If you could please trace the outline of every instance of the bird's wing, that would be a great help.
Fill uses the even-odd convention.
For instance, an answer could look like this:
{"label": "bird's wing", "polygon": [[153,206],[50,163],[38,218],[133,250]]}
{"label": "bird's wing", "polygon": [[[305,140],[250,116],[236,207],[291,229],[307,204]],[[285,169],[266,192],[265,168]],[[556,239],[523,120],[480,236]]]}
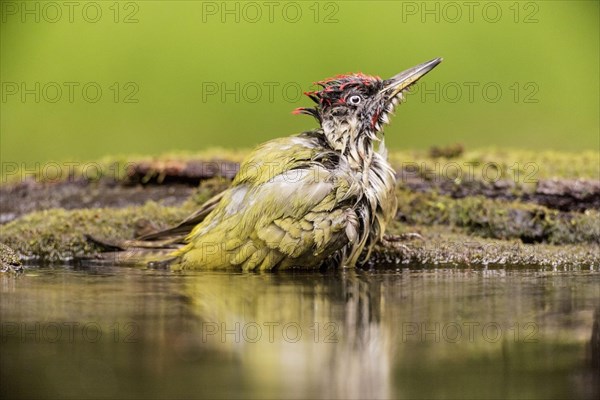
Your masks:
{"label": "bird's wing", "polygon": [[315,267],[332,252],[339,249],[357,236],[358,224],[356,215],[350,206],[344,203],[346,184],[334,180],[332,172],[324,169],[311,167],[292,170],[275,176],[271,180],[255,186],[243,184],[231,189],[228,203],[222,202],[212,214],[194,229],[186,239],[189,243],[178,252],[182,257],[182,267],[199,268],[219,268],[231,266],[241,266],[243,270],[267,270],[277,267]]}
{"label": "bird's wing", "polygon": [[[267,181],[277,175],[294,168],[304,165],[314,157],[315,153],[314,132],[309,132],[305,135],[285,137],[267,142],[257,148],[241,165],[240,170],[232,183],[231,188],[213,197],[200,206],[200,208],[177,225],[164,230],[153,232],[137,237],[135,241],[158,241],[167,240],[176,242],[181,241],[216,208],[223,199],[224,204],[232,201],[231,197],[237,186],[258,185]],[[276,160],[273,156],[277,155]]]}
{"label": "bird's wing", "polygon": [[315,160],[316,154],[322,155],[312,139],[299,136],[274,140],[259,147],[241,166],[231,188],[226,191],[216,208],[186,238],[188,244],[178,251],[184,267],[197,268],[215,268],[240,265],[244,270],[269,269],[274,267],[315,266],[332,252],[343,246],[356,237],[358,226],[357,218],[348,203],[349,183]]}

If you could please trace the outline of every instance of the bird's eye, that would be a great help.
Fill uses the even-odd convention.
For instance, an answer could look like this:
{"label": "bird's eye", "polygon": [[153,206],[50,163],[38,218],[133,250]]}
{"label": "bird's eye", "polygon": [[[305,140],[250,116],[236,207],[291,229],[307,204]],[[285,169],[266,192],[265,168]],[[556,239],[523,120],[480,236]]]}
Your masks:
{"label": "bird's eye", "polygon": [[350,104],[355,105],[359,105],[362,100],[361,96],[357,95],[352,95],[354,96],[350,96],[348,100]]}

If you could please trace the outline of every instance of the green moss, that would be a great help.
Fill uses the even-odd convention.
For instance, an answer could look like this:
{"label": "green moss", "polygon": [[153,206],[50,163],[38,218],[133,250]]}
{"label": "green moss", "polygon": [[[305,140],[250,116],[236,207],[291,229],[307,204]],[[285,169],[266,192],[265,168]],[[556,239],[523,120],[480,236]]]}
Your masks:
{"label": "green moss", "polygon": [[185,207],[181,208],[161,207],[152,201],[143,206],[118,209],[107,208],[75,210],[69,211],[62,209],[56,209],[32,213],[7,224],[3,226],[0,241],[12,248],[26,259],[31,258],[40,259],[44,261],[63,261],[91,255],[97,252],[96,246],[88,241],[84,235],[89,235],[110,241],[134,238],[135,223],[141,218],[148,219],[160,227],[165,227],[176,223],[189,213],[190,209]]}
{"label": "green moss", "polygon": [[201,182],[200,186],[198,188],[190,198],[185,202],[185,206],[192,208],[196,207],[202,204],[214,196],[220,193],[229,187],[232,182],[224,178],[216,177],[218,178],[212,178]]}
{"label": "green moss", "polygon": [[405,264],[427,266],[468,266],[479,267],[492,266],[526,268],[556,267],[567,268],[600,268],[600,246],[596,244],[572,245],[555,245],[539,243],[533,244],[525,244],[518,240],[503,240],[487,238],[468,234],[461,230],[448,226],[407,226],[395,223],[388,230],[388,234],[419,233],[423,238],[400,242],[392,242],[388,241],[383,245],[378,245],[369,261],[369,266],[379,268],[389,266],[395,267]]}
{"label": "green moss", "polygon": [[397,191],[399,204],[398,215],[400,220],[412,225],[448,225],[462,228],[464,232],[483,237],[502,239],[519,239],[526,243],[545,242],[554,244],[600,243],[600,213],[595,210],[588,210],[583,213],[571,212],[562,212],[533,204],[497,200],[476,196],[457,199],[431,192],[423,193],[414,193],[402,188]]}
{"label": "green moss", "polygon": [[108,179],[118,181],[126,179],[128,169],[134,164],[144,162],[153,162],[159,165],[170,161],[183,162],[196,160],[211,161],[226,160],[234,162],[241,162],[249,150],[240,150],[216,148],[193,153],[187,152],[172,152],[153,157],[134,154],[109,156],[96,160],[89,161],[71,160],[30,165],[5,165],[0,171],[0,185],[16,183],[28,179],[38,182],[57,182],[70,180],[75,181],[79,180],[94,181],[101,179]]}
{"label": "green moss", "polygon": [[491,182],[502,179],[523,183],[534,183],[542,179],[558,178],[579,179],[600,179],[600,172],[598,168],[600,161],[600,154],[596,151],[586,151],[574,153],[551,151],[537,151],[514,149],[482,148],[457,152],[451,159],[432,157],[431,152],[426,150],[392,151],[389,155],[390,162],[398,169],[402,167],[420,171],[423,177],[456,179],[462,181],[470,179]]}
{"label": "green moss", "polygon": [[[391,150],[389,157],[392,164],[399,169],[403,167],[411,169],[418,168],[424,176],[456,177],[458,181],[470,178],[477,180],[494,181],[498,179],[507,179],[523,183],[534,183],[541,179],[555,178],[584,179],[600,179],[600,172],[597,167],[600,163],[600,155],[594,151],[571,153],[551,151],[536,151],[513,149],[482,148],[459,152],[455,151],[450,159],[437,157],[439,152],[423,150]],[[194,160],[226,160],[240,163],[250,150],[241,149],[210,148],[199,152],[173,152],[154,157],[133,154],[111,156],[90,162],[70,161],[25,167],[21,165],[9,168],[3,168],[0,177],[0,184],[17,182],[27,178],[41,182],[83,178],[89,180],[105,178],[120,180],[125,179],[127,169],[133,162],[152,161],[157,163],[175,160],[182,162]]]}

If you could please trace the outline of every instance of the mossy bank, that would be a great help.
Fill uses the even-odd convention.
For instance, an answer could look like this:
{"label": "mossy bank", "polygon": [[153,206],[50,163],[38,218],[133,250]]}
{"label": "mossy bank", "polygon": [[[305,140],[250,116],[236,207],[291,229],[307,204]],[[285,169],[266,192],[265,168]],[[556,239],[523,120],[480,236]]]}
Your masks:
{"label": "mossy bank", "polygon": [[[391,153],[390,158],[398,173],[398,214],[388,230],[386,240],[377,247],[369,267],[404,265],[420,266],[437,265],[560,267],[600,268],[600,184],[597,153],[590,152],[581,154],[488,150],[464,151],[459,147],[453,148]],[[69,262],[96,256],[101,248],[87,239],[87,235],[112,241],[130,239],[141,232],[170,226],[190,213],[201,203],[226,188],[243,156],[243,151],[214,150],[196,154],[171,154],[160,157],[122,157],[94,162],[94,174],[84,162],[52,176],[40,168],[39,175],[14,171],[3,175],[0,190],[0,244],[3,266],[14,265],[20,260],[35,260],[39,262]],[[420,236],[402,234],[417,232]]]}

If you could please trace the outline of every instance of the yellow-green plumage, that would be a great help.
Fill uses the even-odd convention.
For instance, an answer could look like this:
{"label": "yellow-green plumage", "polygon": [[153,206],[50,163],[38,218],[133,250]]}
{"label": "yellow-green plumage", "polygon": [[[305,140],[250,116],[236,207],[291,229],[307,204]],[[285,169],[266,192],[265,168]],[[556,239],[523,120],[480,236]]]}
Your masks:
{"label": "yellow-green plumage", "polygon": [[[352,220],[346,215],[351,212],[347,198],[349,184],[316,159],[324,156],[316,138],[307,135],[277,139],[269,142],[256,149],[241,166],[231,188],[226,191],[218,205],[186,238],[187,244],[174,254],[181,258],[179,262],[183,268],[204,268],[208,269],[239,266],[244,270],[269,270],[276,266],[281,269],[295,267],[311,268],[318,267],[324,259],[347,243],[345,229]],[[284,156],[276,149],[286,149]]]}

